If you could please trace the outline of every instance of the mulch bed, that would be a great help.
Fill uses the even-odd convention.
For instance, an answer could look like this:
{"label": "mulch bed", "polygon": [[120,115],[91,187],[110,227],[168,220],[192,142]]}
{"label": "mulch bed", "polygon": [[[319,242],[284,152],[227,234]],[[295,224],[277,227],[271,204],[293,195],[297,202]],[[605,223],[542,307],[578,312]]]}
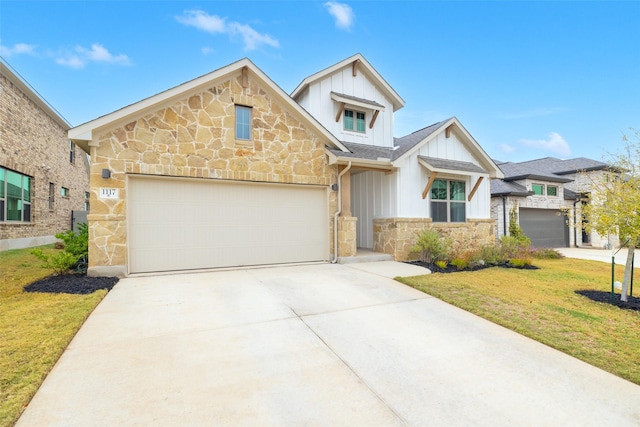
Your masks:
{"label": "mulch bed", "polygon": [[464,269],[459,269],[453,265],[449,265],[448,264],[446,268],[442,268],[434,264],[422,262],[423,261],[408,261],[405,263],[409,264],[421,266],[429,269],[433,273],[453,273],[465,271],[475,271],[493,267],[508,268],[524,269],[529,270],[537,270],[538,267],[531,265],[527,265],[520,267],[507,263],[488,265],[478,265],[470,268],[468,267]]}
{"label": "mulch bed", "polygon": [[79,294],[89,294],[101,289],[111,290],[120,279],[116,277],[90,277],[85,274],[67,274],[63,275],[54,275],[38,281],[24,287],[25,292],[52,293]]}
{"label": "mulch bed", "polygon": [[640,311],[640,298],[632,296],[628,296],[628,301],[624,302],[620,301],[620,294],[615,293],[614,296],[613,302],[611,302],[611,293],[606,291],[586,290],[577,290],[576,293],[580,295],[584,296],[594,301],[613,305],[623,309],[638,311]]}

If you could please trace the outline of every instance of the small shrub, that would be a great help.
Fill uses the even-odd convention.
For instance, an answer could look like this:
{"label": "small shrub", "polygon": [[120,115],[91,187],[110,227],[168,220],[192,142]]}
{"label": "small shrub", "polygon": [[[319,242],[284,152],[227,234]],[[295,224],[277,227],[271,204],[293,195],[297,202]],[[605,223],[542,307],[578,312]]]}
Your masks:
{"label": "small shrub", "polygon": [[502,236],[500,240],[500,248],[501,256],[505,259],[510,259],[515,257],[524,250],[528,250],[530,246],[530,241],[527,237],[522,238],[518,238],[513,236]]}
{"label": "small shrub", "polygon": [[523,268],[526,266],[531,266],[533,261],[529,258],[515,258],[509,260],[509,264],[515,267],[519,268]]}
{"label": "small shrub", "polygon": [[442,269],[446,269],[448,265],[447,261],[441,260],[439,260],[435,262],[435,265]]}
{"label": "small shrub", "polygon": [[468,261],[460,258],[457,258],[453,260],[452,259],[451,264],[456,267],[457,270],[462,270],[468,267]]}
{"label": "small shrub", "polygon": [[490,265],[498,265],[504,263],[506,260],[502,253],[501,248],[497,245],[488,245],[481,248],[477,255],[478,259],[484,261],[485,264]]}
{"label": "small shrub", "polygon": [[534,258],[539,259],[560,259],[565,257],[560,253],[554,249],[548,248],[540,248],[542,249],[538,249],[534,250],[532,254]]}
{"label": "small shrub", "polygon": [[59,252],[54,255],[45,256],[41,249],[35,248],[30,253],[35,256],[43,262],[42,267],[53,270],[55,274],[64,274],[69,272],[74,267],[80,266],[81,268],[76,268],[77,271],[86,271],[87,260],[88,256],[88,228],[87,224],[79,224],[79,233],[77,234],[71,230],[61,233],[56,234],[55,237],[64,241],[64,251]]}
{"label": "small shrub", "polygon": [[411,252],[415,253],[419,253],[421,262],[432,263],[439,260],[444,260],[448,254],[451,243],[449,239],[442,237],[439,232],[433,229],[424,229],[419,234],[415,245],[412,247]]}

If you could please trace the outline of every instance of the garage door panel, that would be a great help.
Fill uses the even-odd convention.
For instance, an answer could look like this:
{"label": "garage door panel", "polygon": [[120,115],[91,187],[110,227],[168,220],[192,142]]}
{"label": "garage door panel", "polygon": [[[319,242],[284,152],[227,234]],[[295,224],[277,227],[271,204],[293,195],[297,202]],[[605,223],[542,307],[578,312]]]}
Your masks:
{"label": "garage door panel", "polygon": [[206,180],[187,180],[131,177],[129,181],[129,263],[131,272],[163,271],[326,260],[328,256],[328,200],[325,187],[274,185]]}
{"label": "garage door panel", "polygon": [[530,238],[533,246],[538,248],[547,247],[564,247],[568,246],[568,228],[565,215],[561,211],[552,209],[519,208],[519,223],[525,235]]}

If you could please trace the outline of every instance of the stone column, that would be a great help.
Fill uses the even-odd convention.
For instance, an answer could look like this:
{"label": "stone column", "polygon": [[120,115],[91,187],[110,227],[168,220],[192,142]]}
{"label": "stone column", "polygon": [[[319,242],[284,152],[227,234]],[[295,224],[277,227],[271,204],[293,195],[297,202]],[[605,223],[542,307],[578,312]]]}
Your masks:
{"label": "stone column", "polygon": [[350,186],[351,178],[350,180],[351,173],[351,169],[342,176],[339,184],[341,187],[341,206],[342,208],[340,216],[343,217],[352,217],[351,208]]}
{"label": "stone column", "polygon": [[357,217],[338,217],[338,257],[347,257],[356,256],[357,252],[356,230],[357,222]]}

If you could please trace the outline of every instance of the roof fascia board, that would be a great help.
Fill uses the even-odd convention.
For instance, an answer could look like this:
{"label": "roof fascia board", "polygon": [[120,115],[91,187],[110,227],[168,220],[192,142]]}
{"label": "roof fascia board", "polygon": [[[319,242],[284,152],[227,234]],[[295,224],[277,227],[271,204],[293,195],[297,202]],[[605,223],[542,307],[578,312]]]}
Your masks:
{"label": "roof fascia board", "polygon": [[508,182],[520,180],[532,180],[549,182],[560,183],[565,183],[572,182],[575,180],[559,177],[555,178],[555,177],[544,176],[533,174],[524,174],[526,175],[511,176],[504,178],[503,177],[504,181]]}
{"label": "roof fascia board", "polygon": [[60,126],[65,130],[69,130],[71,127],[70,123],[65,119],[44,99],[37,93],[35,89],[30,86],[30,84],[15,72],[12,69],[7,63],[5,64],[4,60],[0,60],[0,74],[4,75],[11,83],[18,87],[21,91],[27,95],[27,97],[39,107]]}
{"label": "roof fascia board", "polygon": [[344,103],[348,105],[352,105],[358,107],[366,109],[373,110],[385,111],[385,107],[377,105],[373,103],[369,103],[355,100],[345,97],[335,93],[331,93],[331,98],[335,101]]}
{"label": "roof fascia board", "polygon": [[350,161],[354,167],[359,166],[379,169],[384,170],[393,170],[398,169],[387,159],[373,160],[367,159],[363,159],[355,157],[339,157],[332,153],[331,152],[330,158],[331,156],[335,159],[333,163],[342,164],[348,164]]}
{"label": "roof fascia board", "polygon": [[252,62],[247,57],[231,64],[155,95],[69,130],[69,136],[72,140],[89,141],[93,140],[97,133],[127,121],[134,117],[139,117],[170,104],[191,94],[204,90],[214,82],[240,72],[246,66],[261,84],[272,90],[275,95],[290,108],[298,112],[306,125],[320,132],[329,144],[345,152],[350,152],[341,142],[295,101]]}
{"label": "roof fascia board", "polygon": [[490,177],[490,173],[485,173],[466,171],[454,169],[449,169],[434,167],[427,162],[420,158],[418,158],[418,161],[421,166],[425,167],[428,171],[438,173],[447,174],[451,174],[467,176],[475,176]]}
{"label": "roof fascia board", "polygon": [[359,71],[363,71],[371,78],[375,79],[377,84],[382,88],[384,93],[389,97],[393,105],[393,112],[405,106],[405,102],[400,96],[359,52],[358,53],[339,62],[304,79],[291,93],[291,97],[295,99],[305,91],[310,84],[318,80],[349,66],[356,60],[360,60]]}
{"label": "roof fascia board", "polygon": [[502,172],[492,159],[490,158],[477,142],[466,130],[460,123],[456,117],[453,117],[442,124],[426,138],[414,146],[400,157],[394,161],[394,165],[397,166],[426,144],[433,139],[452,124],[456,125],[453,129],[454,133],[459,130],[462,132],[463,142],[475,156],[480,158],[480,164],[484,163],[484,168],[488,170],[490,178],[503,178],[504,176]]}

